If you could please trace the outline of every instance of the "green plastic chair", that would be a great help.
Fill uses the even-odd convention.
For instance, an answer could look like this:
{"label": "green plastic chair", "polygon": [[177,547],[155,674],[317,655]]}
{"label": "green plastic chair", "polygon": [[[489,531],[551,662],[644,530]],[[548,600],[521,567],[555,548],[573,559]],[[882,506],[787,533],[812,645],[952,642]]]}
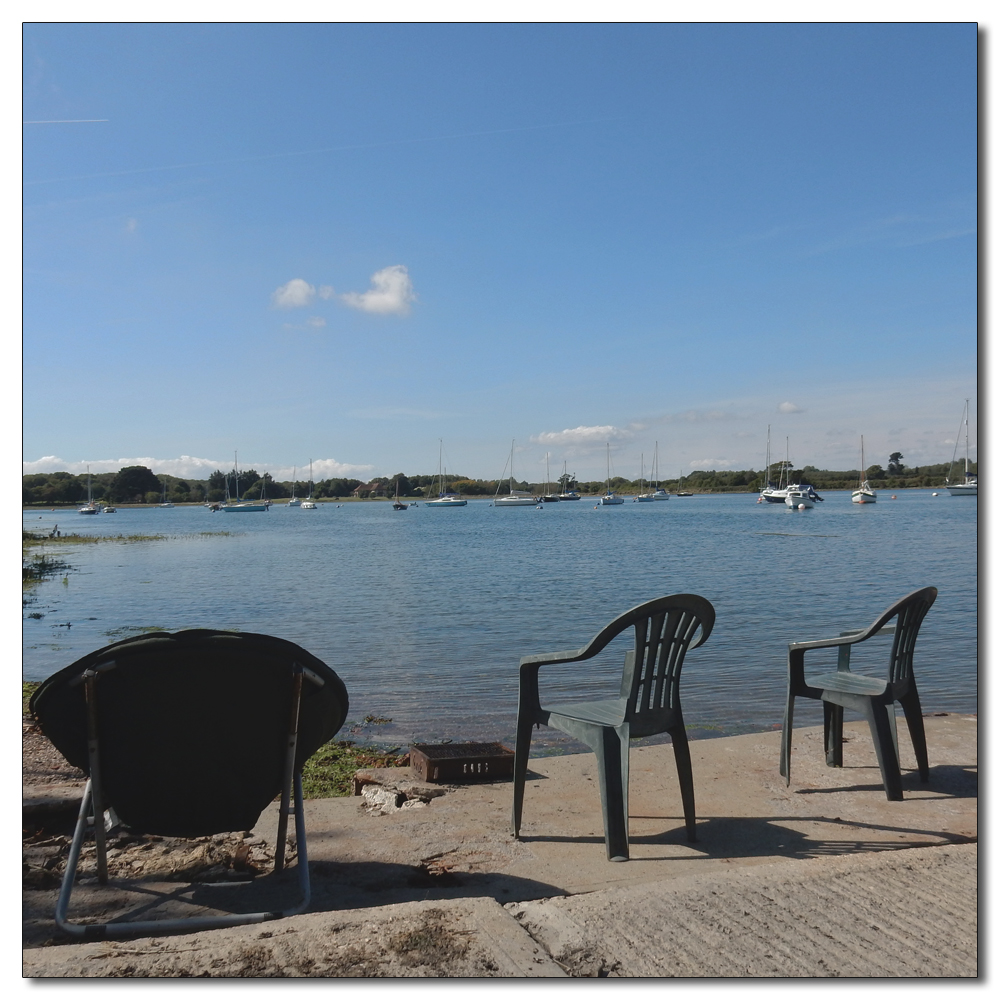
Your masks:
{"label": "green plastic chair", "polygon": [[[664,733],[671,735],[679,781],[688,841],[696,841],[694,790],[689,749],[681,708],[679,692],[680,672],[687,652],[705,643],[714,627],[715,611],[710,602],[697,595],[678,594],[643,603],[618,617],[580,649],[523,657],[520,662],[520,681],[514,771],[512,830],[515,839],[519,838],[532,726],[545,725],[562,731],[587,744],[597,757],[607,856],[612,862],[629,860],[628,828],[629,740]],[[626,652],[619,697],[605,700],[540,706],[538,676],[540,667],[581,661],[595,656],[614,638],[632,626],[635,632],[635,648]]]}
{"label": "green plastic chair", "polygon": [[[294,643],[267,635],[197,629],[127,639],[94,651],[46,680],[35,692],[28,707],[44,733],[68,761],[85,772],[88,778],[56,909],[56,924],[67,933],[88,940],[258,923],[304,911],[310,897],[301,779],[302,764],[343,726],[348,709],[347,689],[332,668]],[[105,816],[135,832],[174,837],[195,837],[252,829],[264,808],[281,795],[274,868],[283,869],[288,817],[294,814],[300,901],[284,910],[199,916],[184,919],[130,920],[127,915],[108,923],[87,923],[70,920],[67,914],[84,836],[91,828],[96,846],[98,881],[108,882]]]}
{"label": "green plastic chair", "polygon": [[[920,781],[929,782],[928,756],[920,702],[913,673],[913,652],[920,626],[939,593],[933,586],[913,592],[892,605],[867,628],[844,631],[835,639],[789,643],[788,649],[788,691],[783,727],[779,770],[789,786],[793,711],[796,696],[822,700],[824,707],[824,740],[828,767],[843,767],[843,713],[845,708],[858,712],[868,720],[887,799],[893,801],[903,800],[894,702],[899,702],[903,709],[917,761]],[[850,668],[851,647],[874,636],[893,635],[887,680],[852,672]],[[805,651],[837,647],[838,657],[836,672],[805,676]]]}

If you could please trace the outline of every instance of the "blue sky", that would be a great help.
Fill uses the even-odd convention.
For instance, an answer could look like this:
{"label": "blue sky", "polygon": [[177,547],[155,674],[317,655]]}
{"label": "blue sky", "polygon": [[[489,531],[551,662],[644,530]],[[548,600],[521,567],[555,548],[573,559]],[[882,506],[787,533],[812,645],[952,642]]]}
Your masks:
{"label": "blue sky", "polygon": [[284,478],[313,459],[315,476],[434,472],[442,438],[448,469],[475,477],[498,478],[515,438],[517,476],[543,479],[545,459],[586,479],[603,477],[608,440],[617,473],[634,478],[657,444],[664,477],[697,468],[761,468],[768,424],[774,449],[821,468],[855,468],[860,434],[871,464],[901,450],[908,465],[950,460],[965,398],[972,397],[972,440],[976,444],[976,25],[891,24],[445,25],[28,24],[24,34],[25,121],[108,120],[24,126],[24,471],[111,469],[141,461],[159,471],[200,478],[233,459]]}

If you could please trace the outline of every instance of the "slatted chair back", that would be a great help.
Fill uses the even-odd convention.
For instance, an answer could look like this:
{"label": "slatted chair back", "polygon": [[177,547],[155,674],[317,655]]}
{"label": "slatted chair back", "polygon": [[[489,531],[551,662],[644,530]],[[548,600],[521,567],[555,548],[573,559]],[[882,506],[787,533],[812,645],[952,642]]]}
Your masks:
{"label": "slatted chair back", "polygon": [[714,625],[715,611],[710,602],[698,595],[674,595],[647,603],[621,617],[627,619],[641,613],[634,621],[635,647],[626,654],[620,695],[627,700],[625,718],[629,723],[632,736],[651,735],[665,731],[671,716],[680,711],[679,681],[686,653],[707,641]]}
{"label": "slatted chair back", "polygon": [[889,666],[889,683],[894,685],[909,684],[913,679],[913,652],[919,630],[924,618],[937,597],[937,588],[929,587],[913,593],[899,601],[882,616],[883,624],[896,617],[895,629]]}

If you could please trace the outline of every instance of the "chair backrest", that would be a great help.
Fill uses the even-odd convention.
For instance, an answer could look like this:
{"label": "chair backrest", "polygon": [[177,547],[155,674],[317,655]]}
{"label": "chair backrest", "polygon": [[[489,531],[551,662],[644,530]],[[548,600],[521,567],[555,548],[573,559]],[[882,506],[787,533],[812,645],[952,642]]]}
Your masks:
{"label": "chair backrest", "polygon": [[626,653],[620,696],[626,700],[626,719],[630,724],[633,735],[652,735],[661,731],[680,708],[679,679],[686,653],[707,641],[714,626],[715,610],[709,601],[697,595],[679,594],[660,598],[638,606],[623,614],[604,629],[595,644],[604,638],[604,643],[632,626],[635,634],[635,647]]}
{"label": "chair backrest", "polygon": [[102,796],[125,824],[144,832],[173,836],[200,836],[227,831],[252,829],[264,807],[280,792],[288,746],[296,667],[303,668],[295,769],[343,726],[348,708],[347,688],[332,669],[296,644],[270,636],[209,630],[188,630],[175,633],[159,633],[121,641],[93,652],[46,680],[31,698],[30,709],[45,734],[68,761],[90,775],[85,670],[93,670]]}
{"label": "chair backrest", "polygon": [[920,627],[927,613],[936,599],[938,592],[936,587],[927,587],[913,592],[895,603],[882,614],[870,628],[870,632],[876,631],[896,618],[889,668],[889,682],[894,684],[911,682],[913,676],[912,667],[914,647]]}

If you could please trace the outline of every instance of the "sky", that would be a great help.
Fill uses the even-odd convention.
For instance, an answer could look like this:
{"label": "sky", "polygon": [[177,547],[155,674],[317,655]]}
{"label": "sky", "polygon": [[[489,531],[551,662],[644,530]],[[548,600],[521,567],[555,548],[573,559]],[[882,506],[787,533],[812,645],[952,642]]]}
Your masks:
{"label": "sky", "polygon": [[196,479],[238,463],[286,479],[313,463],[314,477],[434,473],[441,449],[449,471],[486,480],[500,477],[515,440],[514,474],[534,482],[567,469],[582,480],[605,478],[609,443],[615,475],[648,477],[655,447],[663,479],[696,469],[762,469],[769,427],[772,452],[801,468],[856,469],[861,434],[869,466],[901,451],[907,466],[951,461],[968,397],[972,458],[977,456],[977,36],[975,23],[434,24],[28,23],[24,30],[23,231],[24,471],[114,471],[129,463]]}

